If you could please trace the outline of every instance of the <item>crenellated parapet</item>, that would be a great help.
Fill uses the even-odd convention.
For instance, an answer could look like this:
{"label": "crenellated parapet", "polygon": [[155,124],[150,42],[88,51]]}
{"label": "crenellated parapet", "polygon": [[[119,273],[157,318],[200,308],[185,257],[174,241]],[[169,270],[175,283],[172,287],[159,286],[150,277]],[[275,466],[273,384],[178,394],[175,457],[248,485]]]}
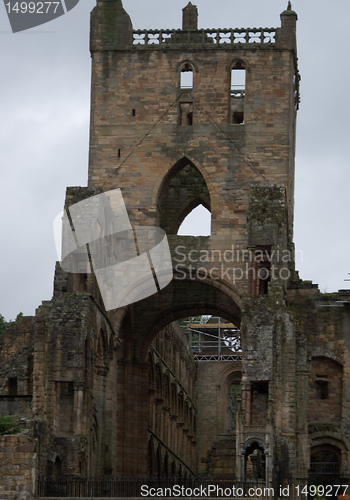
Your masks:
{"label": "crenellated parapet", "polygon": [[281,49],[296,50],[296,27],[297,15],[291,8],[291,3],[281,15],[281,27],[272,28],[266,27],[240,28],[216,28],[198,29],[198,8],[190,2],[183,10],[183,18],[182,29],[154,29],[134,30],[129,16],[123,7],[121,0],[98,0],[96,6],[91,15],[91,51],[130,50],[178,50],[184,47],[202,48],[216,50],[223,50],[239,48],[254,49],[258,46],[267,48],[272,46]]}

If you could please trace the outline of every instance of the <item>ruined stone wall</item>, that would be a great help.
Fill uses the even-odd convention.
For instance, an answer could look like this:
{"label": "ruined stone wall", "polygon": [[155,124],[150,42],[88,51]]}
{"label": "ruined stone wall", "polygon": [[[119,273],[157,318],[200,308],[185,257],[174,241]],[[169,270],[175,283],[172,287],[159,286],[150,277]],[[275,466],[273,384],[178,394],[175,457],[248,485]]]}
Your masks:
{"label": "ruined stone wall", "polygon": [[[115,466],[116,456],[111,452],[105,454],[105,446],[109,439],[115,439],[115,405],[116,381],[115,368],[116,360],[113,356],[117,343],[109,322],[98,306],[87,293],[81,292],[71,293],[61,290],[56,286],[54,298],[40,307],[35,318],[32,336],[33,346],[33,418],[42,428],[40,432],[40,450],[39,465],[41,473],[57,474],[62,473],[96,474]],[[62,272],[57,270],[55,282],[67,283]],[[94,422],[99,429],[97,439],[98,443],[93,444]]]}
{"label": "ruined stone wall", "polygon": [[[153,32],[133,32],[131,22],[119,1],[99,1],[92,15],[91,39],[92,59],[92,97],[89,188],[68,188],[65,207],[106,190],[120,188],[133,226],[160,226],[168,232],[175,273],[174,279],[163,291],[130,306],[106,313],[93,274],[69,274],[56,266],[53,300],[41,304],[34,318],[24,318],[9,327],[2,338],[0,376],[0,413],[32,416],[33,438],[24,435],[0,437],[0,492],[6,500],[30,497],[36,472],[56,476],[63,474],[174,475],[243,476],[252,473],[252,464],[265,458],[266,470],[259,478],[270,487],[279,480],[284,484],[306,483],[312,458],[329,452],[339,461],[340,477],[349,480],[350,419],[349,294],[321,295],[316,286],[301,282],[294,273],[293,240],[294,150],[298,81],[295,38],[296,14],[290,9],[282,14],[282,27],[269,32],[267,44],[264,29],[252,43],[248,29],[238,44],[232,40],[234,29],[222,44],[220,31],[197,30],[195,9],[185,19],[184,29],[161,34],[156,44]],[[196,367],[186,339],[173,322],[185,316],[209,313],[227,318],[241,327],[243,358],[240,362],[202,362]],[[211,237],[180,237],[175,234],[185,216],[200,202],[212,212]],[[231,69],[237,66],[246,68],[246,81],[242,123],[231,123]],[[253,269],[236,279],[227,267],[244,268],[246,263],[232,248],[265,255]],[[229,406],[229,390],[234,382],[242,388],[242,401],[238,401],[234,424]],[[274,280],[257,280],[251,275],[262,267],[285,271]],[[181,72],[193,71],[193,87],[180,89]],[[20,403],[18,397],[31,398],[32,404]],[[135,35],[141,43],[133,44]]]}
{"label": "ruined stone wall", "polygon": [[148,425],[150,434],[149,449],[149,474],[158,476],[191,475],[196,472],[196,459],[195,452],[197,420],[196,395],[197,370],[188,341],[178,324],[173,323],[157,334],[150,349],[149,364],[149,421]]}
{"label": "ruined stone wall", "polygon": [[339,364],[331,359],[323,357],[313,357],[311,363],[311,368],[309,392],[309,408],[308,417],[310,424],[316,422],[340,422],[342,414],[343,367]]}
{"label": "ruined stone wall", "polygon": [[[208,58],[208,52],[167,52],[147,50],[121,53],[93,54],[94,85],[92,99],[94,111],[91,127],[90,185],[101,186],[105,190],[121,187],[133,223],[144,225],[157,224],[159,217],[158,198],[161,194],[161,184],[169,169],[185,156],[199,169],[208,187],[212,217],[212,235],[221,240],[229,233],[232,242],[246,246],[246,214],[250,183],[265,182],[286,186],[289,198],[293,198],[289,183],[290,139],[289,135],[291,119],[290,101],[292,71],[289,53],[280,54],[277,65],[274,50],[215,52]],[[228,125],[230,82],[229,68],[233,58],[241,58],[248,61],[246,101],[245,125]],[[194,75],[194,87],[190,99],[194,101],[194,126],[178,126],[178,64],[185,59],[191,60],[198,70]],[[115,156],[119,149],[121,157]],[[279,104],[275,106],[277,96]],[[183,207],[178,205],[180,213]]]}
{"label": "ruined stone wall", "polygon": [[[264,180],[256,173],[261,171],[271,183],[289,187],[290,131],[294,109],[290,109],[293,75],[291,52],[281,52],[270,46],[252,50],[238,48],[226,51],[195,49],[163,51],[148,47],[144,50],[132,50],[124,52],[93,52],[93,76],[92,100],[93,112],[91,127],[90,185],[101,186],[106,190],[118,185],[124,188],[127,206],[135,210],[135,220],[148,221],[155,220],[156,202],[154,190],[168,169],[185,155],[195,163],[206,179],[212,199],[212,211],[216,225],[214,234],[224,228],[227,217],[222,205],[231,213],[238,211],[237,219],[241,219],[240,204],[244,204],[236,192],[254,180]],[[245,122],[242,126],[228,125],[231,65],[235,59],[242,59],[247,65],[246,103]],[[178,93],[191,94],[187,99],[194,102],[193,126],[178,126]],[[193,89],[179,91],[179,67],[183,61],[192,61],[195,69]],[[253,168],[246,163],[248,152]],[[220,173],[220,186],[217,178]]]}
{"label": "ruined stone wall", "polygon": [[0,496],[2,500],[28,500],[34,498],[38,470],[37,467],[37,452],[35,440],[27,436],[21,435],[9,435],[5,436],[0,436]]}
{"label": "ruined stone wall", "polygon": [[[282,28],[273,30],[272,42],[217,44],[203,31],[190,33],[178,31],[161,43],[150,43],[146,36],[140,44],[134,44],[131,23],[120,2],[110,3],[101,1],[93,11],[91,40],[92,60],[92,104],[89,171],[89,186],[97,186],[107,190],[120,187],[133,225],[159,225],[171,234],[175,234],[185,216],[200,203],[210,209],[212,216],[211,237],[208,242],[210,250],[225,251],[234,247],[246,249],[249,244],[247,219],[251,183],[284,187],[288,223],[284,227],[290,241],[293,224],[295,96],[298,78],[296,65],[295,28],[296,15],[292,11],[282,14]],[[232,124],[230,116],[231,86],[231,70],[238,64],[246,69],[246,81],[244,103],[244,124]],[[180,88],[181,72],[189,68],[193,73],[193,88]],[[192,107],[190,124],[182,124],[183,105]],[[240,292],[248,292],[248,278],[245,274],[238,284]],[[121,42],[116,33],[128,33]],[[189,17],[193,20],[197,13],[193,11]],[[276,245],[277,241],[269,241],[269,245]],[[235,267],[245,267],[240,261]],[[221,277],[220,269],[215,275]]]}
{"label": "ruined stone wall", "polygon": [[310,458],[315,451],[324,450],[334,455],[339,455],[341,477],[348,479],[349,447],[349,347],[350,316],[349,311],[349,294],[346,290],[331,294],[320,294],[316,286],[309,283],[300,282],[294,289],[289,290],[290,304],[294,311],[297,338],[298,372],[298,384],[297,389],[298,403],[299,455],[301,465],[304,461],[306,469],[310,464]]}
{"label": "ruined stone wall", "polygon": [[235,382],[241,385],[242,371],[242,363],[238,361],[221,362],[217,361],[199,361],[198,366],[197,403],[198,409],[197,453],[198,457],[198,472],[203,475],[216,475],[234,477],[236,469],[236,422],[230,426],[229,392],[231,383]]}
{"label": "ruined stone wall", "polygon": [[20,317],[14,322],[10,322],[0,339],[0,395],[25,396],[31,396],[33,384],[33,317]]}

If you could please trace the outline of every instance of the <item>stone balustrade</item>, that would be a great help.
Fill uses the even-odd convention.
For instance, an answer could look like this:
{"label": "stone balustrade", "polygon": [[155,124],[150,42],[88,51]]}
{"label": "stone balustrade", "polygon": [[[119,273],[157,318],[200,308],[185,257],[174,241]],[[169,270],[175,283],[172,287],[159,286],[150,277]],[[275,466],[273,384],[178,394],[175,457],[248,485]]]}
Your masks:
{"label": "stone balustrade", "polygon": [[186,43],[226,45],[231,44],[275,44],[277,29],[273,28],[224,29],[217,29],[187,30],[133,30],[133,46],[142,46],[172,44],[182,44]]}

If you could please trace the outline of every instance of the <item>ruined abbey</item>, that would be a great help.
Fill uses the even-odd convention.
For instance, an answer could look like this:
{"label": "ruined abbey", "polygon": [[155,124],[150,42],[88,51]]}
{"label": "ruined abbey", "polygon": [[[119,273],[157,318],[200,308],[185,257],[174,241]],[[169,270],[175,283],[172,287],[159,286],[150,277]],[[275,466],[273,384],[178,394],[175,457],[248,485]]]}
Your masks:
{"label": "ruined abbey", "polygon": [[[282,14],[280,28],[202,29],[198,26],[198,10],[191,2],[184,8],[182,29],[135,30],[120,0],[99,0],[91,15],[92,87],[88,187],[68,187],[64,210],[97,195],[120,188],[132,228],[158,227],[165,232],[171,253],[173,273],[170,283],[136,302],[107,311],[94,272],[66,272],[58,262],[55,267],[53,298],[39,306],[34,317],[23,317],[9,324],[0,341],[0,419],[11,417],[17,428],[0,436],[0,499],[23,500],[53,495],[53,491],[40,490],[39,479],[87,477],[154,477],[243,481],[253,479],[260,485],[276,488],[290,486],[290,498],[298,497],[296,487],[350,483],[350,291],[322,295],[316,285],[301,280],[295,270],[293,236],[295,134],[299,95],[296,37],[297,16],[290,4]],[[201,204],[211,213],[211,235],[198,237],[177,235],[184,218]],[[193,317],[206,318],[200,323],[181,321]]]}

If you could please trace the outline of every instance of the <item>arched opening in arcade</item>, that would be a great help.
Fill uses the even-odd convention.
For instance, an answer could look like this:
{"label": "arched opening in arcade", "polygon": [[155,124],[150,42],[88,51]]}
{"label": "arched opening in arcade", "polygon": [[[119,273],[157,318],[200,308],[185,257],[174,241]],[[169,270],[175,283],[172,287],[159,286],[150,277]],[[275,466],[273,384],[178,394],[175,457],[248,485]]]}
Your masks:
{"label": "arched opening in arcade", "polygon": [[[147,410],[142,418],[137,412],[133,418],[133,427],[141,426],[140,434],[145,442],[145,459],[147,463],[139,473],[172,477],[174,473],[190,477],[211,471],[215,475],[220,474],[220,461],[212,458],[212,447],[217,446],[226,465],[221,474],[236,479],[236,432],[235,423],[239,416],[241,402],[240,389],[242,374],[242,346],[240,329],[240,299],[235,290],[224,283],[217,281],[174,280],[160,293],[134,304],[133,327],[125,338],[125,354],[132,353],[133,359],[139,359],[140,375],[136,375],[135,361],[129,377],[130,389],[123,397],[128,398],[135,383],[132,378],[137,376],[140,398],[147,398]],[[229,458],[225,444],[220,442],[220,434],[225,434],[230,446]],[[143,453],[138,443],[139,456]],[[217,422],[216,426],[211,425],[213,421]]]}
{"label": "arched opening in arcade", "polygon": [[[148,471],[152,471],[152,475],[171,477],[179,470],[179,466],[191,477],[199,471],[195,452],[195,444],[203,458],[202,463],[207,460],[207,467],[202,467],[204,472],[232,478],[236,477],[236,422],[240,420],[241,411],[242,347],[239,327],[224,317],[206,314],[182,318],[165,326],[155,336],[149,345],[148,364],[148,375],[149,415],[148,426],[149,440],[163,458],[157,462],[153,451],[148,450]],[[211,455],[211,448],[216,445],[220,459]],[[226,435],[225,443],[218,443],[221,433]],[[212,420],[217,421],[215,432],[211,428]],[[197,387],[202,396],[197,398]],[[227,440],[231,449],[227,453]],[[223,459],[226,466],[219,465]],[[164,467],[166,456],[168,467]],[[164,465],[159,469],[159,463]]]}
{"label": "arched opening in arcade", "polygon": [[310,485],[320,485],[324,486],[333,485],[339,482],[341,474],[341,450],[336,446],[329,444],[320,444],[320,445],[313,447],[310,454],[310,465],[308,483]]}

